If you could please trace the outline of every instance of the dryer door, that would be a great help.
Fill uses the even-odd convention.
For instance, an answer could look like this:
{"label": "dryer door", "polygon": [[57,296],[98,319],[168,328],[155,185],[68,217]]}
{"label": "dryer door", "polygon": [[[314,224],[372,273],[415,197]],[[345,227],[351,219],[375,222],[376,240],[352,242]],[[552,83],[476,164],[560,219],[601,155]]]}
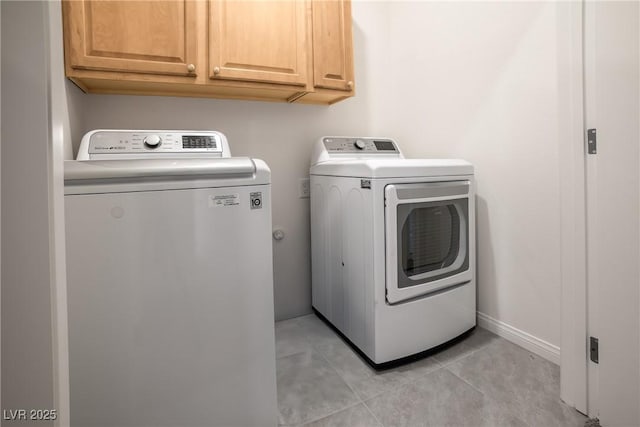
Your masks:
{"label": "dryer door", "polygon": [[468,282],[473,278],[470,266],[469,223],[469,207],[471,191],[471,182],[467,180],[458,181],[387,185],[385,189],[386,261],[386,279],[387,301],[392,304],[426,295]]}

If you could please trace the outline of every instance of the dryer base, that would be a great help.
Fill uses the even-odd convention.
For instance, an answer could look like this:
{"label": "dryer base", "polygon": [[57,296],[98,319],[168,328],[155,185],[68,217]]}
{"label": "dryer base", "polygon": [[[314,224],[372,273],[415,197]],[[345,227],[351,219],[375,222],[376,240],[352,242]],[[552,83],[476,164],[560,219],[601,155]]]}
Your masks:
{"label": "dryer base", "polygon": [[466,331],[450,340],[431,348],[397,359],[381,363],[376,363],[372,360],[361,350],[357,346],[314,307],[312,307],[314,313],[326,324],[362,358],[374,369],[378,371],[383,371],[414,362],[435,354],[463,340],[471,334],[476,327],[475,325]]}

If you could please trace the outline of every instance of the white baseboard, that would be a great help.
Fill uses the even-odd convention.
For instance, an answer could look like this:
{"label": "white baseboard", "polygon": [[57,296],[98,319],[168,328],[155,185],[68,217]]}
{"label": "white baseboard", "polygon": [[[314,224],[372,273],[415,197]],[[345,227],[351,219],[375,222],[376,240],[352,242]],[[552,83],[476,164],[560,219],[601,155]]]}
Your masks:
{"label": "white baseboard", "polygon": [[478,326],[488,330],[509,341],[526,349],[539,356],[552,362],[558,366],[560,363],[560,348],[530,334],[489,316],[481,312],[477,312],[477,318]]}

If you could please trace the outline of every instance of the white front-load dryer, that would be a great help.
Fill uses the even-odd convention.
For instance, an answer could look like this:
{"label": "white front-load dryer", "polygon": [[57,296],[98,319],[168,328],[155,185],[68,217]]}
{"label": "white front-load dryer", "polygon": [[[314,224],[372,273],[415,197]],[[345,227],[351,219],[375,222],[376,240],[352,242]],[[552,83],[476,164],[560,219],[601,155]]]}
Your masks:
{"label": "white front-load dryer", "polygon": [[315,312],[334,327],[372,366],[382,369],[423,356],[470,331],[476,324],[475,221],[473,166],[464,160],[405,159],[395,141],[384,138],[323,137],[315,145],[311,161],[312,304]]}

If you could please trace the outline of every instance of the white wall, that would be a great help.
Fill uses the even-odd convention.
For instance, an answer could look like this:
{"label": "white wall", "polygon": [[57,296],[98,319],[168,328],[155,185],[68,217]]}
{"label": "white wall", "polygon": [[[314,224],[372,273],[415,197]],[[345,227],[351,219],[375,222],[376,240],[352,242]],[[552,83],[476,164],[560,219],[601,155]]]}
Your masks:
{"label": "white wall", "polygon": [[[46,3],[2,1],[2,14],[2,163],[1,167],[2,201],[2,312],[2,403],[4,409],[53,408],[52,348],[51,333],[49,218],[48,194],[50,181],[48,155],[49,129],[47,94],[48,94],[47,29]],[[14,423],[3,421],[3,425],[33,425],[29,422],[19,421]],[[48,426],[51,422],[39,422],[38,425]]]}
{"label": "white wall", "polygon": [[479,311],[557,346],[560,340],[560,238],[558,84],[557,37],[562,37],[554,3],[485,2],[357,2],[353,4],[357,97],[329,107],[218,100],[148,97],[83,95],[84,120],[81,131],[104,127],[220,129],[228,135],[234,155],[249,155],[267,160],[273,171],[274,225],[285,228],[286,240],[274,244],[276,315],[279,320],[310,311],[308,200],[297,199],[297,179],[306,175],[311,144],[322,134],[366,134],[396,137],[409,157],[462,157],[475,163],[478,181],[478,233]]}
{"label": "white wall", "polygon": [[567,33],[557,32],[557,5],[552,2],[413,2],[394,4],[391,10],[390,38],[395,47],[391,54],[390,64],[403,75],[395,77],[392,104],[399,108],[391,109],[393,133],[402,144],[405,154],[412,157],[459,157],[471,161],[476,166],[477,192],[478,311],[555,345],[560,344],[560,298],[561,294],[560,233],[560,184],[558,104],[561,100],[558,84],[557,37]]}

